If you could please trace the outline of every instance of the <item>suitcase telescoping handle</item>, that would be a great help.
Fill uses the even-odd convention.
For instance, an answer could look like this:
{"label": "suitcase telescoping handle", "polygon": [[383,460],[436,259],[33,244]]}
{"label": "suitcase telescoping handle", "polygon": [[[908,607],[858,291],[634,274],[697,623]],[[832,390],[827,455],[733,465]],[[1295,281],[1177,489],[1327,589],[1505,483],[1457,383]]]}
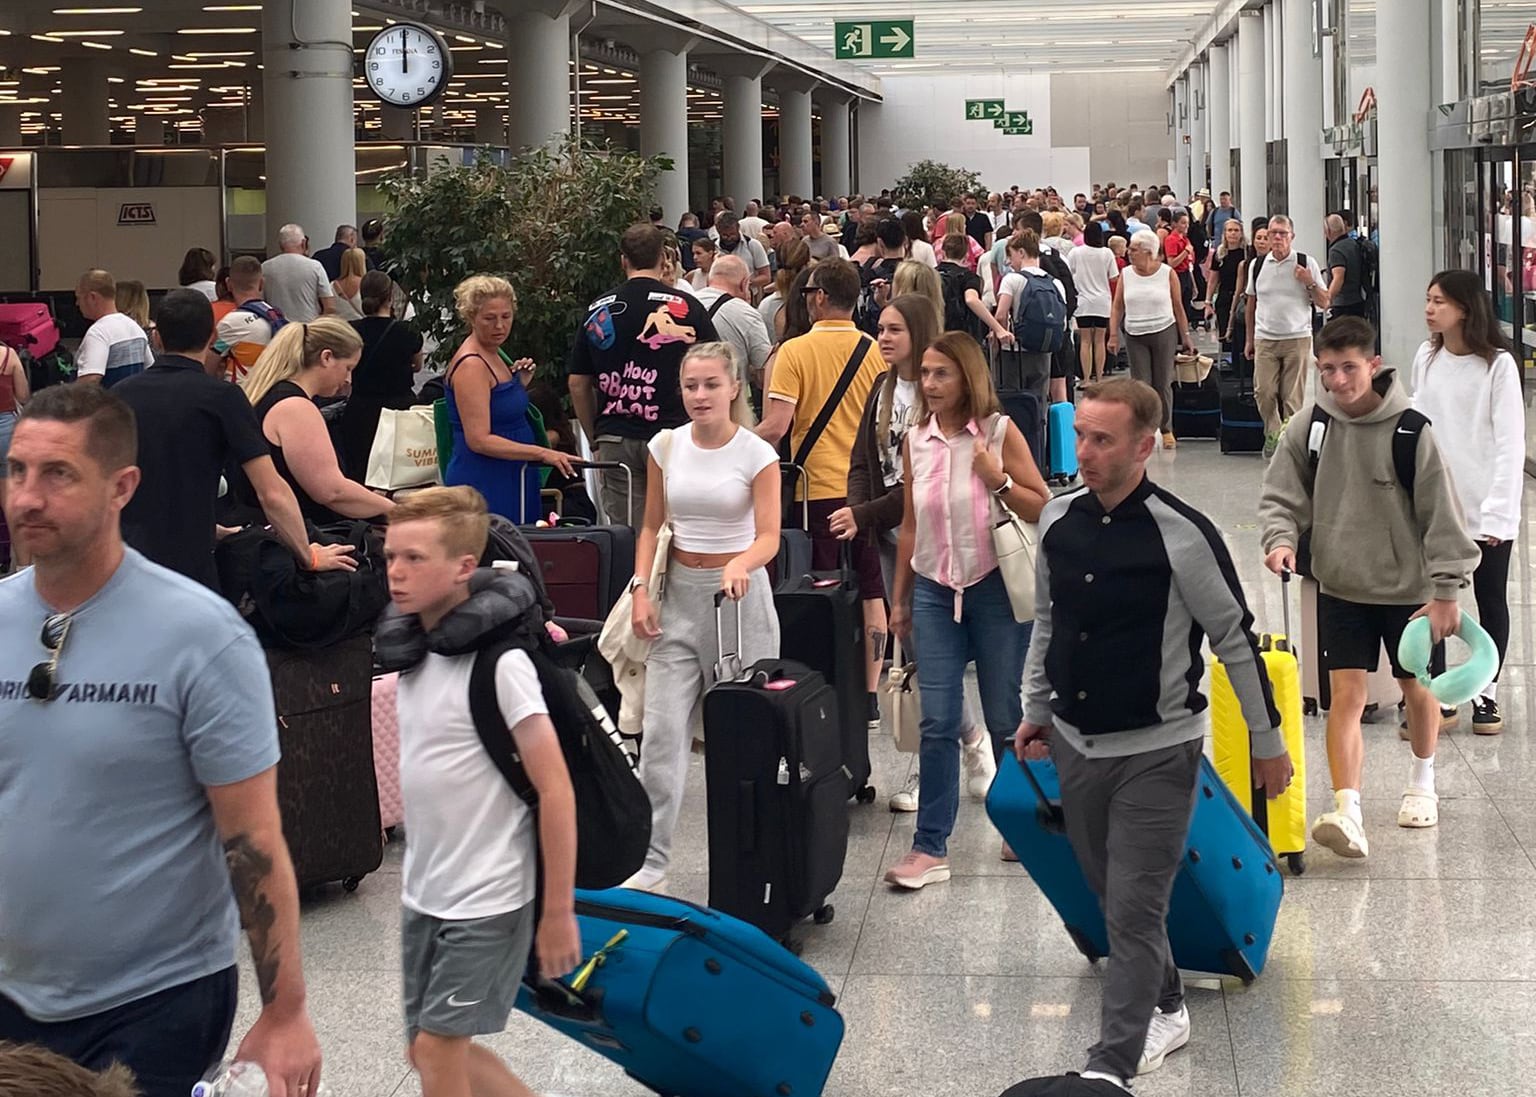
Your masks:
{"label": "suitcase telescoping handle", "polygon": [[1063,810],[1059,802],[1052,802],[1045,793],[1028,761],[1018,760],[1010,748],[1006,753],[1013,758],[1021,768],[1027,780],[1032,787],[1037,797],[1037,812],[1042,828],[1050,833],[1065,834],[1065,820]]}
{"label": "suitcase telescoping handle", "polygon": [[735,645],[730,654],[726,653],[725,629],[723,623],[723,607],[727,599],[724,591],[716,591],[714,595],[718,659],[715,666],[715,681],[736,681],[743,677],[741,654],[743,648],[741,612],[739,602],[735,609]]}
{"label": "suitcase telescoping handle", "polygon": [[622,470],[626,479],[626,522],[615,522],[613,516],[608,516],[610,524],[617,525],[623,525],[627,524],[628,515],[633,513],[633,470],[627,465],[620,462],[574,460],[570,462],[574,468],[583,469],[591,469],[601,471]]}
{"label": "suitcase telescoping handle", "polygon": [[1289,593],[1289,587],[1294,573],[1288,568],[1283,568],[1280,574],[1282,585],[1282,616],[1284,633],[1289,650],[1295,651],[1295,643],[1291,629]]}
{"label": "suitcase telescoping handle", "polygon": [[780,471],[789,473],[797,479],[798,483],[805,485],[806,490],[802,495],[801,503],[802,517],[801,528],[808,533],[810,529],[808,492],[809,486],[808,475],[804,467],[790,462],[780,462]]}

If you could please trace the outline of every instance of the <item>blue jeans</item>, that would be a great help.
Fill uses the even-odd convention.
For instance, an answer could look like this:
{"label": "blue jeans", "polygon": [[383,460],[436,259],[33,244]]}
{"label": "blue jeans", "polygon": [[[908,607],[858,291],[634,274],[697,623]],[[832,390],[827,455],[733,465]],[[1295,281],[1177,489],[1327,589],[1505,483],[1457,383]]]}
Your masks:
{"label": "blue jeans", "polygon": [[996,570],[964,592],[960,622],[954,620],[955,592],[922,576],[916,576],[912,599],[913,646],[921,697],[920,790],[914,850],[937,857],[947,856],[947,841],[955,822],[959,800],[960,743],[964,728],[964,672],[968,663],[975,661],[983,716],[995,749],[1016,730],[1022,718],[1022,675],[1033,624],[1015,622],[1001,572]]}

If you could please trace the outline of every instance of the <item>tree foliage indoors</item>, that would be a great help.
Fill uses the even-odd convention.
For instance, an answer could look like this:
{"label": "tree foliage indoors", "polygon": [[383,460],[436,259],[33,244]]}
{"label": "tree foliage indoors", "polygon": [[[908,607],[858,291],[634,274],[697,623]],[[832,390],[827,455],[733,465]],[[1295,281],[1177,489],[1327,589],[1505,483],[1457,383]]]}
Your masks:
{"label": "tree foliage indoors", "polygon": [[897,201],[910,208],[921,208],[924,204],[946,209],[954,197],[969,194],[976,194],[982,190],[981,173],[931,160],[922,160],[909,166],[906,174],[893,185],[893,195]]}

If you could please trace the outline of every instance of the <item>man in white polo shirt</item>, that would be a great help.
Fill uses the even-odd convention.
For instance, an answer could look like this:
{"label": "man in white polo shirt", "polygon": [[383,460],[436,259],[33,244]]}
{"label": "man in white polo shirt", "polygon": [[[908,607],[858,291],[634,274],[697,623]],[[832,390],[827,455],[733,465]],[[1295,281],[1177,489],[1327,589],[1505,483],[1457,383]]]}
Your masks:
{"label": "man in white polo shirt", "polygon": [[1246,356],[1254,362],[1254,392],[1265,428],[1264,458],[1273,456],[1286,423],[1303,402],[1306,375],[1312,365],[1313,311],[1329,307],[1329,284],[1315,259],[1293,251],[1295,229],[1289,216],[1275,215],[1269,221],[1270,253],[1252,264],[1248,283]]}
{"label": "man in white polo shirt", "polygon": [[76,303],[83,317],[91,322],[76,355],[77,380],[110,387],[152,365],[154,360],[147,333],[130,317],[118,311],[116,305],[116,284],[113,275],[106,270],[94,269],[83,274],[76,288]]}

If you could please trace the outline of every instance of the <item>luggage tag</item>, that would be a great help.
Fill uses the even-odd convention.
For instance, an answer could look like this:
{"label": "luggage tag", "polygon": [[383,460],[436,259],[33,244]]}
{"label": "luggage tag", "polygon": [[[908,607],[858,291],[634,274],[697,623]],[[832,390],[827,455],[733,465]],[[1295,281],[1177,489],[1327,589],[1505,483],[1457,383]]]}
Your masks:
{"label": "luggage tag", "polygon": [[628,929],[620,929],[610,940],[579,968],[576,974],[569,982],[569,987],[577,996],[583,993],[593,974],[606,963],[609,954],[627,940]]}

